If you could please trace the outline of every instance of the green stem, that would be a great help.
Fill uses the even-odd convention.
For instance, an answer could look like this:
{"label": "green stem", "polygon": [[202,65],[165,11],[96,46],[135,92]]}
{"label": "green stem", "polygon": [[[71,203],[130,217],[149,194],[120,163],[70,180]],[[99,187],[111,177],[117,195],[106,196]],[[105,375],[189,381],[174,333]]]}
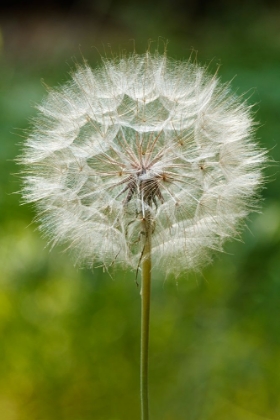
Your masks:
{"label": "green stem", "polygon": [[143,221],[145,236],[145,240],[142,258],[143,259],[142,266],[141,302],[141,357],[140,380],[141,408],[141,420],[149,420],[149,408],[148,385],[148,364],[149,342],[149,330],[150,308],[151,275],[151,226],[149,220],[147,219]]}

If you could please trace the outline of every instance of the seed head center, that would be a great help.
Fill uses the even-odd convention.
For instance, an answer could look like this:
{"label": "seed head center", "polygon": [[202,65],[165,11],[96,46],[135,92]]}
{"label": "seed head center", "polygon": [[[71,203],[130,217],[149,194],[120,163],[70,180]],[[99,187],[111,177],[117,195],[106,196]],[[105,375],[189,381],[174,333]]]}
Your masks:
{"label": "seed head center", "polygon": [[124,204],[128,204],[133,198],[138,198],[142,202],[146,204],[151,207],[153,204],[157,207],[158,203],[157,200],[163,203],[164,200],[161,191],[160,187],[160,183],[162,179],[161,175],[156,173],[150,168],[148,168],[143,165],[132,174],[127,177],[126,182],[126,186],[121,192],[121,194],[127,191],[127,195],[124,200]]}

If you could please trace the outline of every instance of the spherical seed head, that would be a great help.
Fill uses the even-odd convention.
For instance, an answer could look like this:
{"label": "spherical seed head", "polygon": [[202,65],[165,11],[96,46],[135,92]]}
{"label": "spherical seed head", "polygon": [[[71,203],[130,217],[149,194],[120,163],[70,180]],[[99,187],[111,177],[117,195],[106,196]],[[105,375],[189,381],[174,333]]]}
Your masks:
{"label": "spherical seed head", "polygon": [[230,93],[228,87],[221,84],[216,76],[209,76],[204,68],[190,62],[171,61],[164,55],[148,53],[141,55],[135,54],[117,59],[104,59],[102,67],[93,70],[86,65],[77,69],[70,82],[63,87],[51,91],[41,106],[32,132],[26,143],[22,162],[27,165],[23,193],[25,200],[36,204],[42,229],[54,243],[65,243],[75,251],[79,262],[93,264],[101,261],[106,265],[116,262],[136,268],[139,264],[143,246],[143,219],[150,217],[152,229],[152,263],[167,272],[179,273],[186,270],[198,268],[210,261],[213,250],[220,250],[225,239],[237,235],[242,220],[255,207],[258,188],[262,182],[261,169],[265,160],[265,154],[252,140],[252,120],[249,107]]}

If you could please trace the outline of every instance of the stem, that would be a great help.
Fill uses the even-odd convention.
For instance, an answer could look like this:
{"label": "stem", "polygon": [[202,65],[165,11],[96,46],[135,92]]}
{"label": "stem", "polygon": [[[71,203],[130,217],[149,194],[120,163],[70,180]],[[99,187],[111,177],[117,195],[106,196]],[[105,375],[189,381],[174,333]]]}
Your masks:
{"label": "stem", "polygon": [[151,271],[151,226],[149,217],[143,221],[145,236],[145,240],[142,258],[143,259],[142,266],[141,302],[141,356],[140,379],[141,410],[141,420],[149,420],[149,408],[148,385],[148,364],[149,342],[149,330],[150,308]]}

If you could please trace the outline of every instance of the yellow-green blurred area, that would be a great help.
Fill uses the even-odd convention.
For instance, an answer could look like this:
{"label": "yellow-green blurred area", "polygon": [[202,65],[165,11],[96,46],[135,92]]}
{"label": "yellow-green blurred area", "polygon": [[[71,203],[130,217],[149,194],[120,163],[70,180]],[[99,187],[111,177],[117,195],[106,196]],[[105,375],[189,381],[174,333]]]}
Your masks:
{"label": "yellow-green blurred area", "polygon": [[262,213],[251,216],[240,241],[227,244],[225,253],[216,257],[214,263],[200,274],[165,279],[158,273],[153,273],[150,354],[150,382],[151,420],[255,420],[280,418],[280,216],[279,184],[280,60],[280,9],[278,1],[206,1],[160,0],[139,2],[124,0],[48,2],[45,7],[34,2],[5,1],[0,10],[0,160],[0,218],[0,420],[132,420],[140,418],[139,394],[140,299],[134,272],[114,270],[108,273],[99,268],[92,270],[74,268],[72,259],[59,248],[49,249],[37,230],[32,207],[21,203],[20,195],[15,193],[20,189],[19,170],[13,159],[18,155],[30,120],[36,113],[34,105],[42,100],[46,90],[44,84],[51,86],[63,83],[69,79],[68,72],[85,58],[94,67],[100,60],[100,55],[136,50],[143,53],[150,40],[163,51],[168,40],[168,55],[178,59],[188,59],[190,54],[214,73],[218,68],[221,81],[232,80],[233,91],[244,95],[254,107],[256,121],[260,122],[257,135],[261,145],[270,150],[270,156],[276,163],[266,170],[267,182],[263,195]]}

